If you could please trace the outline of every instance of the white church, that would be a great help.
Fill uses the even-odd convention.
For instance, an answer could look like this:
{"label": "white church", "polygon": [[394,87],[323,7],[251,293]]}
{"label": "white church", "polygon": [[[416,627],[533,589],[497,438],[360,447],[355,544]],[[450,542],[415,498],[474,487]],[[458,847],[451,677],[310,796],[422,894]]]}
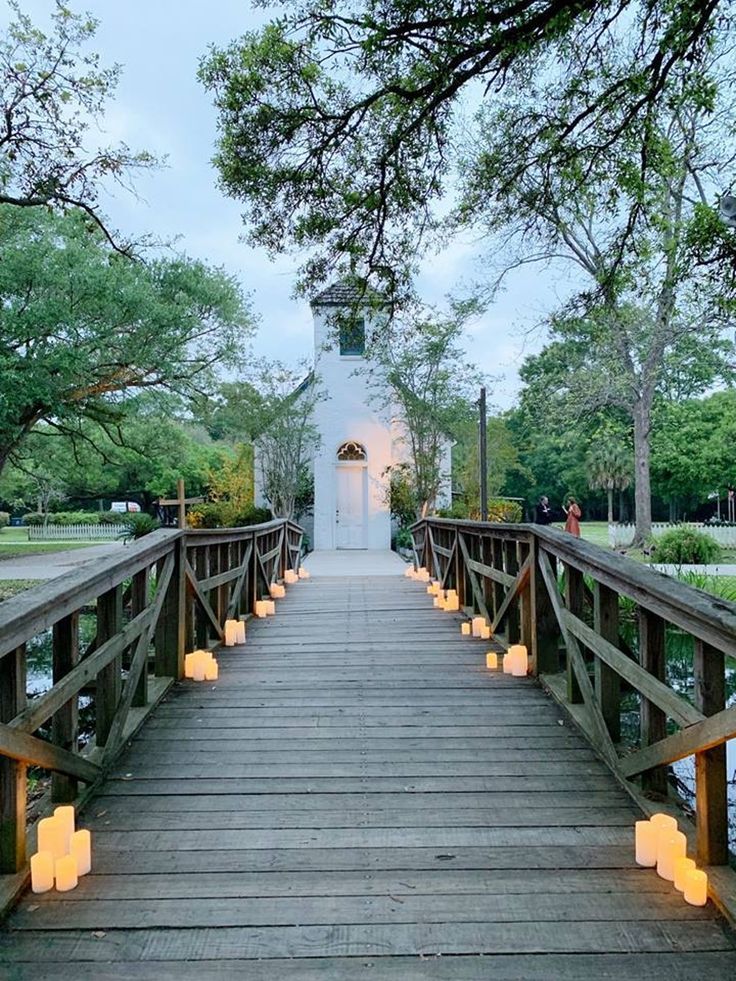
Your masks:
{"label": "white church", "polygon": [[[336,313],[352,309],[355,302],[351,287],[338,283],[327,288],[311,300],[314,324],[314,376],[323,396],[315,403],[313,421],[320,437],[313,461],[314,499],[312,542],[317,551],[348,549],[386,550],[391,547],[392,525],[388,501],[389,468],[410,458],[402,420],[377,390],[377,370],[366,357],[366,337],[377,327],[375,308],[367,306],[352,318],[342,318],[342,326],[336,330]],[[436,507],[449,506],[451,501],[451,444],[448,440],[444,450],[442,464],[443,482]],[[257,501],[263,502],[262,488],[258,487],[258,472],[256,467]]]}

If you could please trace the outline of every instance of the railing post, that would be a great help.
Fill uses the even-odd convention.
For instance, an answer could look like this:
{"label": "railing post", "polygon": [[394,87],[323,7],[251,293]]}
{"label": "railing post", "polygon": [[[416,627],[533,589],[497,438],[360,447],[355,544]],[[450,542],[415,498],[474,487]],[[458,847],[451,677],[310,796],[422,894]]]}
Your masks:
{"label": "railing post", "polygon": [[[564,562],[565,592],[565,604],[568,610],[578,618],[582,618],[585,592],[583,572]],[[567,700],[572,704],[580,703],[584,701],[572,663],[568,656],[566,665],[567,687]]]}
{"label": "railing post", "polygon": [[[26,764],[0,755],[0,873],[15,873],[24,867],[26,858]],[[25,644],[0,658],[0,722],[9,722],[26,707],[26,667]]]}
{"label": "railing post", "polygon": [[[514,644],[519,642],[520,638],[520,630],[518,602],[513,602],[506,616],[507,626],[506,636],[509,644]],[[507,540],[503,542],[503,548],[505,556],[505,570],[507,574],[515,578],[519,569],[516,542],[512,540]]]}
{"label": "railing post", "polygon": [[[131,613],[133,618],[144,611],[148,605],[150,577],[150,569],[147,567],[134,574],[131,586]],[[138,679],[132,701],[132,705],[139,707],[145,706],[148,702],[148,658],[146,657]]]}
{"label": "railing post", "polygon": [[[530,652],[533,648],[533,630],[531,596],[529,584],[531,578],[528,578],[526,587],[521,593],[519,597],[520,620],[521,636],[521,643],[525,645]],[[518,547],[518,559],[520,568],[525,563],[530,554],[531,549],[528,542],[519,542]]]}
{"label": "railing post", "polygon": [[[216,603],[213,607],[220,624],[223,628],[227,615],[229,588],[228,584],[221,584],[216,591]],[[223,543],[216,547],[219,554],[219,571],[223,573],[231,570],[230,560],[231,552],[229,543]]]}
{"label": "railing post", "polygon": [[[728,865],[728,821],[726,743],[695,754],[696,798],[697,862],[704,865]],[[699,640],[695,640],[694,657],[695,706],[707,717],[725,709],[725,659],[722,652]]]}
{"label": "railing post", "polygon": [[[639,611],[639,657],[641,666],[659,681],[666,682],[665,657],[665,624],[664,619],[640,606]],[[640,712],[640,732],[642,748],[654,744],[667,736],[666,714],[642,694]],[[666,767],[658,767],[642,774],[642,790],[664,796],[667,792],[667,774]]]}
{"label": "railing post", "polygon": [[[504,566],[503,557],[503,543],[501,539],[494,536],[491,541],[491,552],[492,560],[490,564],[496,571],[503,571]],[[493,602],[492,610],[494,618],[503,604],[504,596],[504,590],[503,585],[493,580],[492,588]],[[506,634],[506,630],[502,630],[502,634]]]}
{"label": "railing post", "polygon": [[[209,621],[199,606],[194,603],[194,640],[197,648],[207,648],[209,640]],[[194,548],[193,562],[195,573],[200,584],[210,575],[209,562],[210,547],[205,545]],[[211,604],[211,594],[208,590],[204,592]]]}
{"label": "railing post", "polygon": [[[613,743],[620,742],[620,676],[597,657],[594,662],[595,690],[602,714]],[[597,581],[594,585],[594,631],[615,646],[619,646],[618,594]]]}
{"label": "railing post", "polygon": [[[52,642],[52,679],[54,685],[60,682],[73,668],[78,662],[79,658],[78,612],[74,612],[53,625]],[[72,753],[77,753],[78,729],[78,695],[74,694],[52,717],[51,739],[54,744]],[[68,802],[77,798],[78,784],[75,778],[54,772],[51,777],[51,799],[56,802]]]}
{"label": "railing post", "polygon": [[[187,611],[185,570],[186,538],[182,534],[173,544],[174,554],[174,567],[165,598],[156,634],[155,651],[155,669],[157,677],[171,677],[177,680],[183,677]],[[159,564],[159,572],[163,565],[163,558]]]}
{"label": "railing post", "polygon": [[[106,745],[120,699],[122,687],[122,651],[97,675],[96,684],[95,712],[96,724],[96,746],[101,747]],[[118,585],[99,596],[97,602],[97,637],[99,646],[120,633],[123,625],[122,592],[122,585]]]}
{"label": "railing post", "polygon": [[[540,542],[535,536],[532,541],[532,552],[533,560],[531,565],[530,590],[532,614],[533,635],[532,654],[535,674],[557,673],[559,669],[559,644],[560,632],[554,610],[539,565]],[[554,556],[548,555],[552,571],[556,576],[556,560]]]}

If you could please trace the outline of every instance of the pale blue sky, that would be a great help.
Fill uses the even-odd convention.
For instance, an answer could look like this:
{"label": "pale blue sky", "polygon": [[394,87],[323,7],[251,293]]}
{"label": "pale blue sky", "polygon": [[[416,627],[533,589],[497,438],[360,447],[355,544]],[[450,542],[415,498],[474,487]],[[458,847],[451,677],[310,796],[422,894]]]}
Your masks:
{"label": "pale blue sky", "polygon": [[[210,163],[215,136],[215,113],[196,77],[198,60],[210,43],[222,44],[265,21],[267,12],[252,8],[247,0],[68,0],[74,11],[90,11],[101,22],[94,45],[106,63],[118,62],[124,67],[121,83],[106,116],[100,142],[123,140],[133,148],[144,148],[169,159],[167,168],[136,180],[137,197],[119,190],[104,204],[114,223],[127,234],[150,232],[167,239],[180,235],[180,247],[189,254],[225,267],[239,277],[261,318],[255,352],[292,361],[312,355],[311,315],[307,303],[292,299],[297,260],[284,257],[273,264],[264,253],[238,241],[242,226],[238,204],[225,198],[216,188],[216,175]],[[502,409],[511,404],[518,390],[517,369],[523,354],[540,347],[540,336],[527,337],[524,330],[537,321],[542,313],[556,304],[560,277],[527,268],[511,277],[505,293],[468,332],[467,352],[486,374],[498,379],[489,390],[489,401]],[[458,242],[438,256],[425,261],[419,284],[424,300],[438,303],[461,279],[474,280],[482,273],[482,247],[468,241]],[[54,4],[49,0],[21,0],[21,7],[43,27]],[[8,12],[5,0],[0,0],[0,16],[7,23]]]}

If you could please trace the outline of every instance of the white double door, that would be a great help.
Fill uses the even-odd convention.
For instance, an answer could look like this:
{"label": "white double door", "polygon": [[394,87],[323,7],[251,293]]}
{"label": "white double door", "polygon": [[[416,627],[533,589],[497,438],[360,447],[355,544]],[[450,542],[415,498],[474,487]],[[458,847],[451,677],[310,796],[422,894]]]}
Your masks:
{"label": "white double door", "polygon": [[365,466],[337,465],[336,470],[336,511],[335,540],[337,549],[361,549],[366,547],[365,542],[367,514],[367,471]]}

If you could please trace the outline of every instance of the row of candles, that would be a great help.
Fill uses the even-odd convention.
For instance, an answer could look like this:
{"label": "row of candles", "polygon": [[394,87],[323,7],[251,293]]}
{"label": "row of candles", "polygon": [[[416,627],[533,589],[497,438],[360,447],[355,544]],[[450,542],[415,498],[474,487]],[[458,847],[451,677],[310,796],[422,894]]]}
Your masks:
{"label": "row of candles", "polygon": [[[457,591],[452,589],[442,590],[439,582],[431,579],[429,572],[424,566],[415,570],[410,564],[404,573],[405,577],[418,581],[428,583],[426,590],[428,594],[433,596],[433,606],[450,612],[459,612],[459,597]],[[528,652],[526,646],[519,644],[510,646],[503,658],[503,672],[518,677],[525,677],[528,672]],[[462,636],[490,640],[493,631],[484,616],[477,616],[461,624],[461,632]],[[498,669],[498,654],[491,651],[486,654],[486,668],[491,669]]]}
{"label": "row of candles", "polygon": [[219,666],[211,651],[202,649],[199,649],[185,655],[185,678],[191,679],[195,681],[213,681],[218,680],[219,674]]}
{"label": "row of candles", "polygon": [[41,819],[38,824],[37,835],[38,850],[31,858],[31,888],[34,893],[44,893],[56,886],[57,891],[65,892],[77,887],[79,877],[91,872],[91,834],[87,829],[75,830],[75,813],[73,805],[64,805],[56,808],[52,817]]}
{"label": "row of candles", "polygon": [[704,906],[707,901],[708,877],[704,871],[697,869],[695,861],[686,856],[687,840],[685,834],[679,831],[676,819],[670,815],[659,813],[652,816],[650,820],[637,821],[635,827],[635,856],[637,864],[644,867],[656,867],[658,875],[664,879],[672,882],[677,890],[683,893],[686,902],[695,906]]}

